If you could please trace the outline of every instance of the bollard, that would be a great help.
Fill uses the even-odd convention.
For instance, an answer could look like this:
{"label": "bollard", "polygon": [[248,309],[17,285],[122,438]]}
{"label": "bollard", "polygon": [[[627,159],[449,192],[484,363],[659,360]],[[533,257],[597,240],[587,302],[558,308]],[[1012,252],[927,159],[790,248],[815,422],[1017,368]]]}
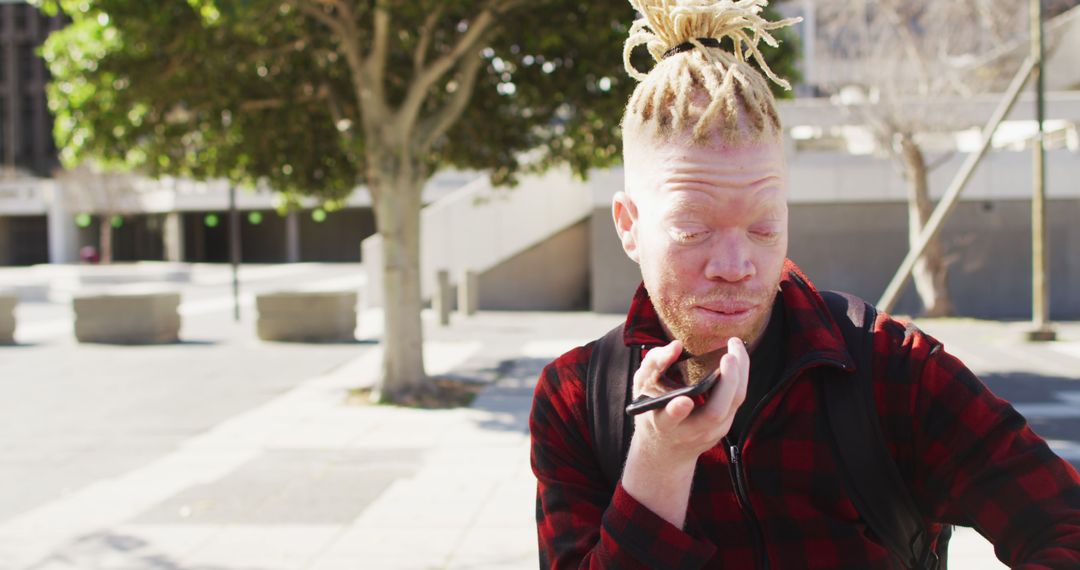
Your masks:
{"label": "bollard", "polygon": [[437,272],[437,281],[436,290],[432,300],[433,308],[438,316],[438,321],[441,326],[449,326],[450,316],[451,293],[450,286],[450,272],[444,269]]}
{"label": "bollard", "polygon": [[472,316],[478,311],[478,273],[471,270],[463,270],[458,283],[458,309],[464,316]]}
{"label": "bollard", "polygon": [[0,293],[0,344],[15,344],[14,333],[16,328],[15,309],[19,299],[13,294]]}

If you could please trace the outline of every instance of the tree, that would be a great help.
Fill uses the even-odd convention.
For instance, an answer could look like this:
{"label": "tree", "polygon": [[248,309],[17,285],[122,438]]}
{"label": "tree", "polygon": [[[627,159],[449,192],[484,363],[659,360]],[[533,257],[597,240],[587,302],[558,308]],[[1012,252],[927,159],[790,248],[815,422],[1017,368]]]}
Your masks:
{"label": "tree", "polygon": [[[64,11],[73,23],[48,41],[43,51],[54,78],[49,90],[50,108],[57,114],[56,135],[65,163],[92,156],[120,167],[200,179],[222,177],[247,186],[260,181],[291,196],[316,195],[334,206],[362,183],[372,195],[378,232],[383,236],[385,326],[381,398],[393,401],[425,387],[420,315],[419,242],[421,191],[426,180],[441,166],[488,169],[495,183],[511,183],[518,174],[566,162],[582,176],[589,168],[614,164],[620,157],[618,122],[633,82],[624,74],[620,49],[634,15],[628,3],[557,0],[419,0],[408,2],[341,0],[195,0],[155,3],[132,0],[40,0],[47,9]],[[772,57],[791,62],[790,47],[772,53]],[[790,69],[782,63],[772,65],[780,74]]]}
{"label": "tree", "polygon": [[[819,60],[829,62],[833,75],[821,79],[819,87],[854,105],[858,120],[870,128],[881,151],[888,155],[899,169],[908,186],[909,242],[913,248],[935,205],[930,196],[929,173],[937,164],[928,159],[927,143],[937,137],[981,125],[959,123],[954,115],[927,112],[926,102],[967,98],[975,95],[1002,91],[1027,52],[1027,4],[1008,0],[960,0],[945,2],[926,0],[819,0],[815,1]],[[927,316],[952,315],[953,307],[947,285],[950,260],[939,237],[934,238],[914,267],[912,277]]]}
{"label": "tree", "polygon": [[95,215],[98,219],[98,247],[100,263],[108,264],[113,261],[113,239],[114,221],[127,213],[138,209],[137,191],[135,177],[128,173],[117,171],[103,170],[90,164],[82,164],[73,169],[59,170],[53,175],[60,192],[59,199],[64,200],[71,210]]}

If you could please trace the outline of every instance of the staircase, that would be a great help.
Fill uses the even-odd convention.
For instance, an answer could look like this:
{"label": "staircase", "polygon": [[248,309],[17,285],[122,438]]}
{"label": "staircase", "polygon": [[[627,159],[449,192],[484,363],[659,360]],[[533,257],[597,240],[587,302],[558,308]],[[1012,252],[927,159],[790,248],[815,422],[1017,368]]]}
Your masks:
{"label": "staircase", "polygon": [[[423,299],[429,300],[435,291],[437,271],[449,270],[452,286],[456,284],[465,270],[480,274],[480,307],[485,308],[545,309],[569,296],[588,294],[588,222],[593,210],[593,192],[611,186],[612,171],[596,172],[587,182],[575,178],[568,169],[554,169],[544,174],[522,178],[518,186],[511,188],[494,188],[486,176],[469,183],[424,208],[421,214],[421,283]],[[369,307],[380,307],[383,301],[381,236],[375,234],[361,244],[368,286],[362,302]],[[531,255],[529,262],[510,265],[525,255]],[[511,297],[517,300],[518,306],[506,306]],[[580,281],[582,292],[571,291]],[[566,255],[552,251],[553,246]]]}

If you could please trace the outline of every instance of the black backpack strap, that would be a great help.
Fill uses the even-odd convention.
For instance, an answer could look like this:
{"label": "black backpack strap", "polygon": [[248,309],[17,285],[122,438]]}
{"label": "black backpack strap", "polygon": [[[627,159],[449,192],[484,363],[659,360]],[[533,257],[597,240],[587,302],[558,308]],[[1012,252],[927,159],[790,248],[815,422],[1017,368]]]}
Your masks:
{"label": "black backpack strap", "polygon": [[586,381],[586,398],[587,412],[593,443],[602,471],[613,487],[620,479],[633,431],[633,421],[628,421],[624,409],[632,397],[632,378],[640,363],[641,346],[626,347],[623,338],[623,325],[618,325],[595,343],[589,360]]}
{"label": "black backpack strap", "polygon": [[842,333],[849,352],[855,361],[856,372],[848,377],[830,376],[821,380],[822,398],[838,461],[852,500],[864,520],[886,547],[909,567],[921,570],[936,570],[944,567],[934,550],[923,519],[890,453],[879,421],[873,388],[872,366],[873,346],[873,328],[877,313],[874,307],[859,298],[843,293],[823,291],[822,295]]}

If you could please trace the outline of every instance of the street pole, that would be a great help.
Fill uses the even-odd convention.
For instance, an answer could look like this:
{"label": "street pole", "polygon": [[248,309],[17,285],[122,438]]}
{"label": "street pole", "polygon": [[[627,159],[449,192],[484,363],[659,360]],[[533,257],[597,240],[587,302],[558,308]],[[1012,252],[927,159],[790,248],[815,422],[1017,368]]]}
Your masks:
{"label": "street pole", "polygon": [[236,186],[230,183],[229,190],[229,224],[230,246],[230,256],[232,268],[232,279],[234,314],[234,320],[239,323],[240,319],[239,280],[238,273],[241,255],[240,220],[239,214],[236,203]]}
{"label": "street pole", "polygon": [[1032,230],[1032,281],[1033,293],[1032,302],[1033,330],[1028,333],[1028,339],[1035,341],[1051,341],[1056,339],[1056,334],[1049,322],[1049,283],[1048,274],[1049,245],[1047,237],[1046,214],[1046,179],[1044,126],[1045,112],[1044,47],[1041,0],[1030,0],[1031,56],[1037,63],[1033,72],[1035,81],[1037,133],[1034,143],[1033,167]]}

